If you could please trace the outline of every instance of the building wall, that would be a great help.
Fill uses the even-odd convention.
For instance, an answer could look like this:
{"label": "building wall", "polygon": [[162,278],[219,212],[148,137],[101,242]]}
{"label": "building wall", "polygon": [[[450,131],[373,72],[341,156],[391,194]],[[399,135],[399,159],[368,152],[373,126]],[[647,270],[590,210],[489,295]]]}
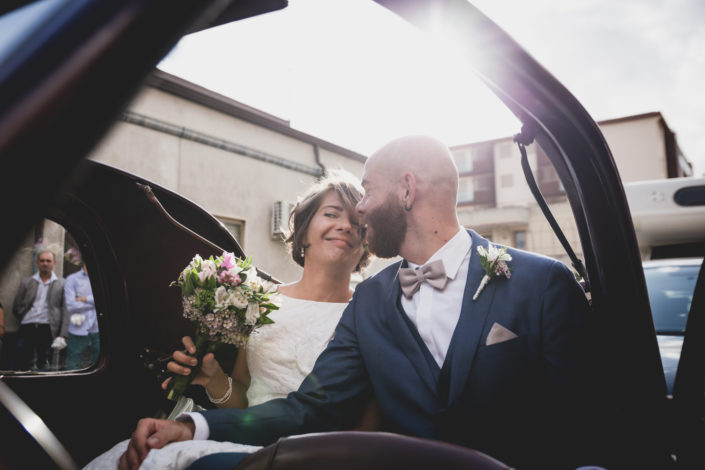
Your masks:
{"label": "building wall", "polygon": [[636,120],[617,120],[600,125],[601,130],[611,150],[621,178],[623,182],[641,181],[668,178],[665,151],[665,140],[660,115],[651,116]]}
{"label": "building wall", "polygon": [[[517,165],[521,158],[519,150],[516,144],[511,139],[494,143],[495,159],[495,187],[497,192],[496,199],[496,204],[498,208],[519,206],[526,207],[532,199],[532,195],[526,183],[520,166]],[[530,165],[535,169],[536,163],[536,154],[534,146],[527,147],[527,157]]]}
{"label": "building wall", "polygon": [[[520,152],[510,136],[492,141],[460,145],[451,149],[459,162],[468,166],[467,157],[476,149],[493,148],[493,165],[486,165],[494,174],[495,187],[494,204],[459,204],[458,210],[460,223],[490,238],[493,242],[517,247],[517,232],[525,232],[525,249],[552,257],[569,263],[568,257],[530,192],[521,168]],[[690,165],[675,145],[674,155],[668,156],[667,137],[671,132],[660,113],[647,113],[598,123],[609,146],[623,182],[652,180],[668,178],[668,158],[684,160],[685,175],[689,175]],[[554,216],[577,255],[582,258],[582,250],[572,211],[553,169],[545,155],[533,144],[527,147],[527,156],[535,178]],[[470,178],[461,172],[461,185],[464,178]]]}
{"label": "building wall", "polygon": [[[128,122],[119,122],[89,158],[137,174],[184,196],[218,217],[243,222],[244,228],[240,242],[246,253],[252,256],[258,266],[286,283],[300,277],[301,268],[291,260],[282,241],[271,236],[270,230],[272,206],[275,201],[295,202],[315,180],[316,176],[142,127]],[[202,105],[147,86],[129,107],[130,112],[173,124],[283,159],[301,164],[314,170],[318,169],[314,145],[206,107]],[[329,168],[342,168],[361,178],[364,163],[325,149],[319,149],[319,157],[322,164]]]}

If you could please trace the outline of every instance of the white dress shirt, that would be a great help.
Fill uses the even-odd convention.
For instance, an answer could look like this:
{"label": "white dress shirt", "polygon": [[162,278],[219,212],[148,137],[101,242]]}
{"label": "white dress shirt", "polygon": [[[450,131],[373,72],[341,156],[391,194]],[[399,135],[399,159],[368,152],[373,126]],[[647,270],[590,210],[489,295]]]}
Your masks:
{"label": "white dress shirt", "polygon": [[47,298],[50,287],[54,281],[58,279],[55,273],[52,271],[50,279],[45,282],[42,280],[38,272],[32,276],[38,283],[36,296],[34,302],[23,318],[20,324],[29,324],[33,323],[44,324],[49,324],[49,307],[47,302]]}
{"label": "white dress shirt", "polygon": [[[467,231],[461,228],[458,233],[427,260],[426,264],[441,259],[445,268],[448,281],[443,291],[434,288],[426,282],[420,284],[419,290],[408,300],[402,293],[401,304],[408,317],[416,327],[420,336],[440,368],[443,364],[460,314],[467,277],[472,240]],[[408,261],[408,266],[414,269],[420,266]]]}

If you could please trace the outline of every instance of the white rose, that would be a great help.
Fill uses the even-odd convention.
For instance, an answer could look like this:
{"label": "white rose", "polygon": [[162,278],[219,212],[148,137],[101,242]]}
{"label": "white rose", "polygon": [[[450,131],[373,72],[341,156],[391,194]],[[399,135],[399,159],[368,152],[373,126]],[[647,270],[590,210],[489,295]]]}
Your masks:
{"label": "white rose", "polygon": [[201,266],[201,273],[198,275],[203,274],[204,278],[209,278],[215,276],[216,272],[217,272],[217,268],[215,264],[212,260],[204,260]]}
{"label": "white rose", "polygon": [[256,278],[257,280],[258,278],[256,270],[252,266],[245,271],[241,272],[246,276],[247,279],[246,282],[248,285],[252,282],[256,282]]}
{"label": "white rose", "polygon": [[248,304],[246,313],[245,318],[245,323],[248,325],[254,325],[259,317],[260,313],[258,304],[253,302]]}
{"label": "white rose", "polygon": [[267,280],[261,279],[261,284],[265,293],[274,292],[277,290],[277,284]]}
{"label": "white rose", "polygon": [[248,302],[246,297],[241,293],[239,289],[234,289],[230,294],[228,299],[228,303],[234,306],[239,309],[244,308],[248,306]]}
{"label": "white rose", "polygon": [[227,307],[229,303],[229,294],[224,286],[219,286],[215,291],[215,302],[216,310],[221,310]]}
{"label": "white rose", "polygon": [[189,268],[192,269],[197,269],[198,267],[203,261],[200,255],[195,255],[189,265]]}

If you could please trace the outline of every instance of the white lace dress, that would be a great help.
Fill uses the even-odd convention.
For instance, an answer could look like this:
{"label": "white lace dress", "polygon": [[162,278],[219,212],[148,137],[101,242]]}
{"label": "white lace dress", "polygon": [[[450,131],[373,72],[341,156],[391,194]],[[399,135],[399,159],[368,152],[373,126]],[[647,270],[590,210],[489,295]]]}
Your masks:
{"label": "white lace dress", "polygon": [[[333,337],[335,328],[347,303],[319,302],[297,299],[281,294],[282,308],[269,314],[273,324],[263,326],[253,333],[246,348],[251,381],[247,394],[249,405],[253,406],[275,398],[282,398],[298,388],[305,377],[312,369],[317,358]],[[161,469],[178,470],[183,469],[202,456],[219,452],[254,452],[261,447],[226,442],[206,441],[184,441],[170,444],[161,449],[152,449],[140,467],[144,470]],[[121,442],[89,463],[83,470],[115,469],[119,459],[126,449],[129,439]]]}

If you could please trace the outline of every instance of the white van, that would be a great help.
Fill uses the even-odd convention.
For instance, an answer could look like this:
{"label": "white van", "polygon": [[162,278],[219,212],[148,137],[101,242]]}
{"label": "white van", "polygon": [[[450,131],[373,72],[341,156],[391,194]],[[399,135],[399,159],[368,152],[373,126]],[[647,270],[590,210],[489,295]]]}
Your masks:
{"label": "white van", "polygon": [[669,396],[672,392],[695,286],[705,253],[705,178],[692,177],[630,183],[624,185],[642,257],[645,277],[654,326],[657,335]]}

